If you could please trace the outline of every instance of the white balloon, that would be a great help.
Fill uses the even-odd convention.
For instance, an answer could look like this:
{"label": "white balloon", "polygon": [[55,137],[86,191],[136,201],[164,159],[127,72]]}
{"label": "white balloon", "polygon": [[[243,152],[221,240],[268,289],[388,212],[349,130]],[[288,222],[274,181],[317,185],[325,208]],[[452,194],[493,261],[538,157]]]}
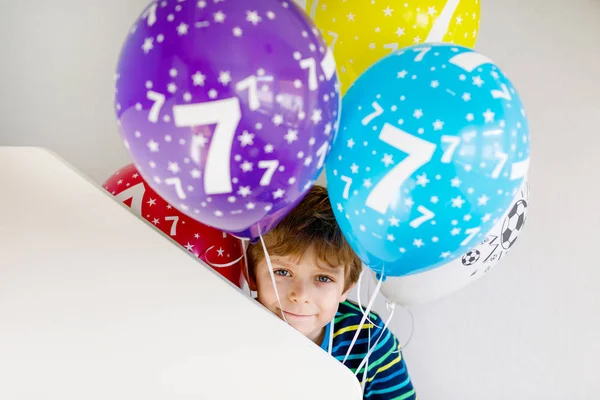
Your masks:
{"label": "white balloon", "polygon": [[[399,277],[387,277],[381,287],[381,292],[389,301],[402,305],[409,305],[429,302],[435,300],[459,290],[483,276],[498,263],[513,246],[522,231],[526,221],[529,198],[529,183],[526,177],[521,187],[507,211],[487,234],[485,240],[461,257],[455,259],[439,267],[417,274]],[[376,274],[372,272],[373,277],[377,279]]]}

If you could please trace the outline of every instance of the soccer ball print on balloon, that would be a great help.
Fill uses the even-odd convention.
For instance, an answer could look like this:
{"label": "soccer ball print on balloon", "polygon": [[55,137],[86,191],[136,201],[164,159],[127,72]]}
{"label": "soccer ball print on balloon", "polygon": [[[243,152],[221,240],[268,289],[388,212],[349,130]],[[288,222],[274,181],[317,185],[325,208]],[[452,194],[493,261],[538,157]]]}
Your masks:
{"label": "soccer ball print on balloon", "polygon": [[442,44],[412,46],[386,57],[365,72],[350,89],[343,100],[343,111],[339,134],[328,160],[327,179],[331,201],[339,224],[353,248],[367,266],[387,276],[401,276],[430,269],[463,255],[493,227],[493,220],[503,215],[522,184],[529,167],[529,134],[525,111],[516,90],[498,67],[485,56],[464,47]]}
{"label": "soccer ball print on balloon", "polygon": [[381,293],[391,302],[402,305],[410,305],[424,303],[436,300],[459,290],[485,276],[501,262],[508,263],[505,259],[507,254],[512,251],[525,229],[527,218],[530,197],[529,190],[529,183],[526,178],[521,187],[504,216],[494,220],[494,228],[485,234],[485,238],[463,255],[436,268],[420,273],[397,277],[389,277],[381,284]]}
{"label": "soccer ball print on balloon", "polygon": [[122,50],[117,71],[116,111],[126,147],[143,177],[168,202],[190,217],[243,238],[255,238],[271,229],[301,198],[312,185],[321,171],[337,129],[340,103],[339,88],[334,59],[317,29],[306,15],[291,2],[275,0],[182,1],[167,0],[152,3],[135,24]]}

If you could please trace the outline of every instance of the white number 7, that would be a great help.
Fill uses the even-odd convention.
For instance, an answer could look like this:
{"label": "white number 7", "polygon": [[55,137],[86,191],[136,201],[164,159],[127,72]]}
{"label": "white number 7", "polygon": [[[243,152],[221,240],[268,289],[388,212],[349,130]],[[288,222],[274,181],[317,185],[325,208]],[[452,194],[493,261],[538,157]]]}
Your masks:
{"label": "white number 7", "polygon": [[374,119],[379,116],[383,114],[384,110],[383,109],[378,103],[378,102],[374,101],[372,104],[373,109],[374,107],[374,112],[364,117],[361,122],[364,126],[366,126]]}
{"label": "white number 7", "polygon": [[[319,85],[318,84],[316,66],[316,62],[314,58],[309,58],[307,59],[300,60],[299,64],[302,69],[308,69],[309,75],[308,85],[310,91],[314,91],[318,89]],[[324,74],[328,81],[335,75],[336,67],[334,56],[331,48],[328,48],[326,53],[323,59],[320,64]]]}
{"label": "white number 7", "polygon": [[167,221],[172,221],[171,229],[170,232],[170,236],[176,236],[176,230],[177,224],[179,220],[179,216],[169,216],[164,218]]}
{"label": "white number 7", "polygon": [[319,148],[316,153],[317,156],[319,156],[319,160],[317,165],[317,169],[320,169],[324,164],[325,158],[327,154],[329,144],[328,142],[324,142]]}
{"label": "white number 7", "polygon": [[479,233],[481,229],[480,227],[475,227],[477,228],[472,228],[468,229],[465,231],[468,235],[468,237],[463,240],[460,245],[463,246],[464,246],[467,244]]}
{"label": "white number 7", "polygon": [[[216,124],[209,150],[204,171],[204,190],[207,195],[231,193],[232,191],[230,164],[231,149],[237,127],[241,119],[241,111],[238,97],[204,103],[179,105],[173,107],[174,122],[177,127],[189,127]],[[200,149],[191,149],[191,154],[199,154]],[[191,145],[200,146],[201,142],[193,141]]]}
{"label": "white number 7", "polygon": [[300,61],[300,67],[303,69],[308,69],[309,73],[309,81],[308,86],[311,91],[317,90],[318,84],[316,73],[316,64],[314,58],[307,58],[309,59],[304,59]]}
{"label": "white number 7", "polygon": [[335,48],[335,45],[339,37],[340,36],[336,33],[331,31],[326,32],[333,38],[332,42],[330,46],[330,50],[333,52]]}
{"label": "white number 7", "polygon": [[352,184],[353,180],[352,178],[346,176],[342,176],[341,179],[344,183],[345,181],[345,185],[343,193],[343,197],[344,199],[348,199],[349,197],[349,191]]}
{"label": "white number 7", "polygon": [[448,0],[441,13],[439,17],[435,21],[426,39],[426,42],[441,42],[446,34],[448,30],[449,25],[456,10],[461,0]]}
{"label": "white number 7", "polygon": [[500,160],[496,166],[491,175],[492,178],[495,179],[499,178],[500,175],[508,159],[509,154],[500,151],[496,153],[496,157]]}
{"label": "white number 7", "polygon": [[147,99],[154,101],[148,116],[148,121],[155,123],[159,120],[158,119],[161,109],[165,102],[165,95],[157,92],[151,91],[147,91]]}
{"label": "white number 7", "polygon": [[157,19],[156,13],[158,5],[158,3],[155,3],[150,6],[149,13],[147,21],[147,25],[150,27],[156,23]]}
{"label": "white number 7", "polygon": [[380,132],[379,139],[409,155],[396,166],[373,188],[366,201],[366,205],[370,208],[382,214],[386,213],[392,202],[397,196],[398,191],[404,182],[416,171],[431,160],[437,146],[433,143],[426,141],[408,133],[390,124],[386,123]]}
{"label": "white number 7", "polygon": [[266,169],[266,170],[260,182],[260,186],[269,186],[273,176],[275,172],[279,165],[279,160],[263,160],[258,162],[258,167],[261,169]]}
{"label": "white number 7", "polygon": [[156,14],[158,3],[154,2],[142,13],[141,18],[147,19],[147,26],[149,27],[153,26],[156,22],[157,21]]}
{"label": "white number 7", "polygon": [[418,206],[417,210],[422,214],[421,216],[417,218],[410,222],[410,226],[416,229],[424,223],[434,218],[435,217],[435,213],[434,213],[425,207],[423,206]]}
{"label": "white number 7", "polygon": [[250,110],[254,111],[260,109],[260,104],[257,87],[257,80],[256,76],[252,75],[240,81],[236,85],[236,89],[242,91],[248,89],[248,102]]}
{"label": "white number 7", "polygon": [[383,47],[387,49],[390,49],[390,52],[394,52],[394,51],[398,50],[399,46],[400,45],[396,42],[392,42],[394,43],[389,43],[384,45]]}
{"label": "white number 7", "polygon": [[424,56],[431,50],[431,47],[424,47],[420,48],[417,48],[412,51],[418,52],[420,53],[414,60],[415,62],[419,62],[423,60]]}
{"label": "white number 7", "polygon": [[446,144],[446,143],[450,144],[443,154],[441,160],[442,163],[450,163],[457,148],[461,141],[461,138],[457,136],[443,135],[441,138],[442,143]]}
{"label": "white number 7", "polygon": [[173,178],[168,178],[164,180],[167,185],[171,185],[175,187],[175,190],[177,195],[180,199],[185,200],[187,197],[183,189],[182,184],[180,178],[176,177],[171,177]]}

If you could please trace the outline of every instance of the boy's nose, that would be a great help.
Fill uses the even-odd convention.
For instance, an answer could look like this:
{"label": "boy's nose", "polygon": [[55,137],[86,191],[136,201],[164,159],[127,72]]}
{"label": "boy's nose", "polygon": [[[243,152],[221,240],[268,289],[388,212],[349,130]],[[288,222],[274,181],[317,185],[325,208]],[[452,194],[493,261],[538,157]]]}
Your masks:
{"label": "boy's nose", "polygon": [[289,296],[291,301],[298,303],[309,303],[309,294],[308,285],[303,282],[296,282],[291,289]]}

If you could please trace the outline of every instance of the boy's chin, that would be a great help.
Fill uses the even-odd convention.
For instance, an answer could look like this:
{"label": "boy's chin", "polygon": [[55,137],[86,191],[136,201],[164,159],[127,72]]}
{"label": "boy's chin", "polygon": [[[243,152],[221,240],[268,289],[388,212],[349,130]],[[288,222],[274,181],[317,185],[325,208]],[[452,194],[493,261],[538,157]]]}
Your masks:
{"label": "boy's chin", "polygon": [[294,326],[294,325],[290,323],[290,327],[291,326],[303,335],[309,339],[316,342],[318,338],[322,337],[323,329],[325,328],[320,328],[313,325],[312,327],[304,326]]}
{"label": "boy's chin", "polygon": [[323,326],[319,326],[314,320],[310,322],[306,321],[296,321],[288,317],[287,323],[292,327],[304,335],[310,338],[321,333],[324,328]]}

